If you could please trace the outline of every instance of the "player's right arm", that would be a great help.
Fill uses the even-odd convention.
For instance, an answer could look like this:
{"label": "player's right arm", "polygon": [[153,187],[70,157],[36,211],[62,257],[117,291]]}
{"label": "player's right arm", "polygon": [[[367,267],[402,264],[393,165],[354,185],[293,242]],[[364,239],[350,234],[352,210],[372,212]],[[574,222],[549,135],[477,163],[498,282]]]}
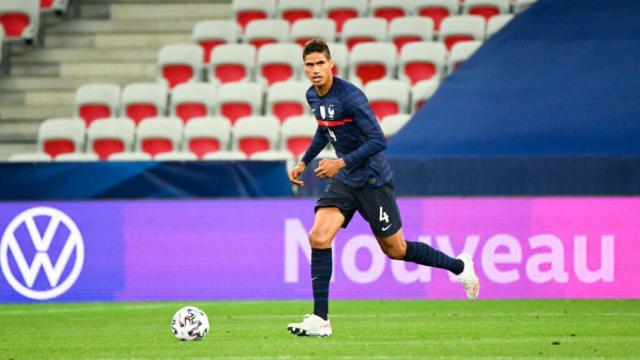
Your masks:
{"label": "player's right arm", "polygon": [[327,136],[325,136],[321,127],[318,127],[315,133],[311,143],[309,147],[305,152],[303,157],[298,165],[297,165],[289,171],[289,178],[292,183],[298,185],[303,186],[303,181],[299,179],[299,178],[306,168],[307,165],[324,149],[328,142]]}

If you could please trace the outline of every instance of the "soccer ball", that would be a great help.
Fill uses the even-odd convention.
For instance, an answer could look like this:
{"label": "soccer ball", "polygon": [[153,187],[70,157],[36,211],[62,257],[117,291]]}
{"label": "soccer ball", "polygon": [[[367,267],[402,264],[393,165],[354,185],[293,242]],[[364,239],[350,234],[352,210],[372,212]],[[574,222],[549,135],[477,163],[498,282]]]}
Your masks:
{"label": "soccer ball", "polygon": [[207,315],[201,310],[192,306],[187,306],[178,310],[173,317],[171,326],[173,334],[178,340],[185,341],[193,341],[202,340],[207,334],[209,330],[209,323]]}

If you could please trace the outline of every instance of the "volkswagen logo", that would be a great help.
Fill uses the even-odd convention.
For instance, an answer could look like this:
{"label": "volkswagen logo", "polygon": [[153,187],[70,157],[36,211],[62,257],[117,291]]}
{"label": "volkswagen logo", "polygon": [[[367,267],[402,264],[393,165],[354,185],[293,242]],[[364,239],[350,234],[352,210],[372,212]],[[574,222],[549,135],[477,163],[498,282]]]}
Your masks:
{"label": "volkswagen logo", "polygon": [[[76,281],[82,270],[84,259],[84,246],[82,236],[77,226],[69,216],[59,210],[49,207],[35,207],[22,212],[11,221],[5,230],[0,241],[0,266],[5,278],[14,290],[26,297],[37,300],[45,300],[54,298],[66,292]],[[46,276],[48,286],[44,289],[34,289],[34,285],[39,276]],[[49,219],[42,231],[36,222],[36,218]],[[70,260],[75,253],[75,260],[70,271],[65,271],[68,267]],[[26,256],[25,252],[34,252],[33,257]],[[10,258],[15,266],[10,266]],[[64,273],[68,274],[63,280],[62,277]]]}

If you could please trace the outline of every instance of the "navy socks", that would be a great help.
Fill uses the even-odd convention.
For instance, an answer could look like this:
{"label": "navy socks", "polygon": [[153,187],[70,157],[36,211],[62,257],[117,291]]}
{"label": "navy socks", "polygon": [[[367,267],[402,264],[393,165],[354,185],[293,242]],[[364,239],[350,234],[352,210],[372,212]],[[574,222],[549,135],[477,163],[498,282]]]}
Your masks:
{"label": "navy socks", "polygon": [[428,266],[446,269],[457,275],[463,271],[464,267],[464,263],[460,260],[449,256],[441,252],[422,242],[416,242],[406,241],[407,246],[406,253],[404,260],[415,263]]}
{"label": "navy socks", "polygon": [[321,249],[311,248],[311,273],[314,302],[314,314],[326,320],[328,319],[328,304],[329,284],[332,274],[332,252],[331,248],[325,249]]}

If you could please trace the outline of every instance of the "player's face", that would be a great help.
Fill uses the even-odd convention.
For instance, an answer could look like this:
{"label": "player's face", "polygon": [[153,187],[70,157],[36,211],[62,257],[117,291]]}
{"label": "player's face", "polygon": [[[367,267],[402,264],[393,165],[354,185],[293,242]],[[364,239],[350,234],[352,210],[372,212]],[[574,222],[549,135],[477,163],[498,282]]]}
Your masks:
{"label": "player's face", "polygon": [[326,54],[317,52],[319,53],[313,53],[307,54],[304,58],[304,69],[307,76],[315,87],[322,87],[328,83],[332,77],[332,69],[334,64],[332,59],[327,59]]}

